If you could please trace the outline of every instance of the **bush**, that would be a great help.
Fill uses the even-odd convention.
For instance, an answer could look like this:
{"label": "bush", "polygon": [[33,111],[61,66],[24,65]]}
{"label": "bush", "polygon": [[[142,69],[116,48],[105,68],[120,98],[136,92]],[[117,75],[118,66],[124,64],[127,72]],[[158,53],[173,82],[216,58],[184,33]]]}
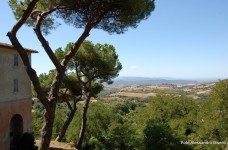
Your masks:
{"label": "bush", "polygon": [[19,146],[19,150],[38,150],[38,147],[35,146],[35,141],[34,136],[30,133],[24,133],[21,138],[19,144],[20,142]]}
{"label": "bush", "polygon": [[188,150],[192,149],[190,146],[181,144],[181,140],[177,137],[176,136],[172,130],[167,124],[160,122],[157,120],[149,120],[145,129],[144,130],[144,145],[146,150],[154,149],[165,150]]}

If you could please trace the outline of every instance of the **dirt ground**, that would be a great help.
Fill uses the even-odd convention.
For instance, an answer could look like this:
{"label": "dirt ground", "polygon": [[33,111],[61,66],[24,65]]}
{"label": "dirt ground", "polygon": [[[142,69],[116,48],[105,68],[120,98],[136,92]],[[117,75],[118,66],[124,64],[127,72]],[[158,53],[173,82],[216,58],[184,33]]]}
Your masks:
{"label": "dirt ground", "polygon": [[[77,150],[75,148],[71,146],[71,144],[64,143],[56,141],[51,141],[50,146],[50,150]],[[36,140],[36,145],[39,145],[40,144],[40,140]]]}

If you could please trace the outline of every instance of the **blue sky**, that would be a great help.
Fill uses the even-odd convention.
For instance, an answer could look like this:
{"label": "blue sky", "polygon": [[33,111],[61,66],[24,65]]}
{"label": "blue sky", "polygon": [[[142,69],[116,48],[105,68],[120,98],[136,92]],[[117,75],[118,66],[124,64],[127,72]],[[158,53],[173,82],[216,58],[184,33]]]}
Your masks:
{"label": "blue sky", "polygon": [[[120,76],[155,77],[191,78],[209,78],[222,79],[228,77],[228,0],[222,0],[214,1],[210,0],[156,0],[156,10],[151,14],[150,18],[140,23],[137,29],[129,29],[125,34],[119,35],[113,34],[111,35],[101,30],[93,30],[87,39],[97,43],[106,43],[114,45],[121,61],[123,66]],[[38,74],[45,72],[53,68],[53,66],[36,37],[32,29],[25,26],[18,32],[18,37],[24,47],[35,49],[40,52],[33,55],[32,63]],[[82,30],[64,25],[53,31],[47,37],[49,43],[53,49],[60,47],[64,47],[69,42],[75,41],[79,36]],[[11,43],[6,34],[16,22],[8,5],[6,0],[0,1],[1,12],[0,17],[1,22],[0,27],[0,42]]]}

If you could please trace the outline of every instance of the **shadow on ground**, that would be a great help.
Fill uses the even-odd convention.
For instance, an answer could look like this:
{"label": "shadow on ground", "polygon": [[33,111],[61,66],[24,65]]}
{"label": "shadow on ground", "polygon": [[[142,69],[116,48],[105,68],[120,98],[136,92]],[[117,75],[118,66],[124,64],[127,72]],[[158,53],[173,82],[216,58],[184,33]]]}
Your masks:
{"label": "shadow on ground", "polygon": [[50,146],[49,150],[76,150],[74,149],[69,149],[57,148],[51,148]]}

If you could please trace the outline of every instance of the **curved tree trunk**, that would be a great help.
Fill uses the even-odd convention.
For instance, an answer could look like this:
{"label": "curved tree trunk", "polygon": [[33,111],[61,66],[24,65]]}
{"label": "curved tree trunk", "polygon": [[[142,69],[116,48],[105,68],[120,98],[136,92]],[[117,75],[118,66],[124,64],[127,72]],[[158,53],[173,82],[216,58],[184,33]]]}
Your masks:
{"label": "curved tree trunk", "polygon": [[85,133],[87,120],[87,113],[88,109],[91,96],[90,92],[86,93],[86,100],[85,98],[82,112],[82,120],[81,127],[79,135],[77,142],[76,148],[79,149],[81,149],[82,144]]}
{"label": "curved tree trunk", "polygon": [[[65,122],[64,123],[64,124],[59,135],[57,136],[56,141],[62,142],[60,141],[62,141],[69,126],[73,119],[77,109],[76,108],[75,106],[72,110],[72,108],[70,109],[70,113]],[[70,105],[69,103],[68,107]],[[74,105],[76,105],[75,103]]]}
{"label": "curved tree trunk", "polygon": [[57,136],[56,141],[61,142],[63,139],[68,128],[74,117],[76,110],[72,110],[70,113],[70,115],[68,116],[66,121],[65,121],[63,126],[59,135]]}

